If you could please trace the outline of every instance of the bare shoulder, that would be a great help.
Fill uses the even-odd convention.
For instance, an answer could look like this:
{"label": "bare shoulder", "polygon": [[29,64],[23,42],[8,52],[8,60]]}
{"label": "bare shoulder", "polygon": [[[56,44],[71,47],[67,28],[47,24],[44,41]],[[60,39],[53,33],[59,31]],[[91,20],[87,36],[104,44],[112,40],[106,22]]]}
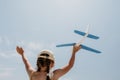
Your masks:
{"label": "bare shoulder", "polygon": [[55,74],[59,74],[57,73],[61,72],[62,69],[57,69],[52,72]]}
{"label": "bare shoulder", "polygon": [[63,75],[64,75],[62,71],[62,69],[57,69],[53,71],[55,79],[56,78],[57,79],[61,77]]}
{"label": "bare shoulder", "polygon": [[27,72],[29,76],[29,77],[34,73],[37,71],[35,69],[31,67],[31,68],[28,69]]}

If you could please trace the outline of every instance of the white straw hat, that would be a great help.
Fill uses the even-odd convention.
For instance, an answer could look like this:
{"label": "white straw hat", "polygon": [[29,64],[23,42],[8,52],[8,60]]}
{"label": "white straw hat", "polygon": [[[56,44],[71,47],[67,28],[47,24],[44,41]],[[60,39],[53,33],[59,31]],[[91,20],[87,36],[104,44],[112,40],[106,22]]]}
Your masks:
{"label": "white straw hat", "polygon": [[46,58],[51,60],[54,61],[55,59],[52,51],[48,50],[42,50],[38,56],[38,58]]}

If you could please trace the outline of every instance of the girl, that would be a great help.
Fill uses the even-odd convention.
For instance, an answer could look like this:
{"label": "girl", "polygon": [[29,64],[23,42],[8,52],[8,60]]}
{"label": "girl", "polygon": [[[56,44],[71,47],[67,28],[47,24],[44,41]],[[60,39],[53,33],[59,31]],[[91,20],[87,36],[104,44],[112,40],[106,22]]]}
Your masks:
{"label": "girl", "polygon": [[66,66],[59,69],[54,70],[51,74],[50,72],[50,68],[51,70],[54,66],[55,60],[54,62],[54,57],[52,52],[48,50],[45,50],[41,51],[39,55],[38,54],[37,62],[36,66],[37,64],[37,70],[33,69],[33,68],[27,59],[24,53],[24,52],[23,48],[17,46],[16,48],[17,52],[21,55],[23,61],[27,72],[29,76],[30,80],[57,80],[62,76],[65,74],[73,67],[75,59],[75,55],[78,50],[80,50],[81,46],[77,45],[75,45],[73,46],[72,55],[69,62]]}

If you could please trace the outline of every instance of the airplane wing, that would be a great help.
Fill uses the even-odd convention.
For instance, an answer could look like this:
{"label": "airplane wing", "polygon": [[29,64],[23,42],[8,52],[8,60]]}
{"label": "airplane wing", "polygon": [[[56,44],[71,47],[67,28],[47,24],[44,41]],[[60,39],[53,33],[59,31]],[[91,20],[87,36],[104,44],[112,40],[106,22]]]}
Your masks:
{"label": "airplane wing", "polygon": [[[74,30],[75,33],[83,36],[87,33],[77,30]],[[88,34],[87,38],[88,37],[94,39],[99,39],[99,37],[92,34]]]}
{"label": "airplane wing", "polygon": [[[81,48],[95,53],[101,53],[101,52],[97,50],[86,46],[81,44]],[[63,47],[72,46],[76,44],[77,43],[67,43],[69,44],[64,44],[56,45],[56,47]]]}
{"label": "airplane wing", "polygon": [[101,53],[102,52],[95,49],[91,48],[81,44],[82,49],[83,49],[93,52],[97,53]]}
{"label": "airplane wing", "polygon": [[67,43],[69,44],[64,44],[56,45],[56,47],[63,47],[72,46],[76,44],[77,43]]}

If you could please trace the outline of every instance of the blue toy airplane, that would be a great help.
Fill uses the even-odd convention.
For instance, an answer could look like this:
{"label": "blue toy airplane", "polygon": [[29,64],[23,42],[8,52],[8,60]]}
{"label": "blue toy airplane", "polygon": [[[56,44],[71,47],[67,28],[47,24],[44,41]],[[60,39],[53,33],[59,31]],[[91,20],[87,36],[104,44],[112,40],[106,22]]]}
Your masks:
{"label": "blue toy airplane", "polygon": [[[74,31],[75,33],[83,36],[87,33],[81,31],[75,30]],[[86,37],[94,39],[99,39],[99,37],[91,34],[87,34],[89,35]]]}
{"label": "blue toy airplane", "polygon": [[84,41],[86,37],[93,39],[99,39],[99,37],[91,34],[89,34],[89,25],[86,30],[86,32],[78,31],[79,30],[74,30],[75,33],[83,36],[81,40],[79,41],[81,42],[75,43],[70,43],[64,44],[56,45],[56,47],[63,47],[72,46],[76,44],[80,45],[82,49],[83,49],[96,53],[100,53],[102,52],[95,49],[88,47],[82,44]]}

